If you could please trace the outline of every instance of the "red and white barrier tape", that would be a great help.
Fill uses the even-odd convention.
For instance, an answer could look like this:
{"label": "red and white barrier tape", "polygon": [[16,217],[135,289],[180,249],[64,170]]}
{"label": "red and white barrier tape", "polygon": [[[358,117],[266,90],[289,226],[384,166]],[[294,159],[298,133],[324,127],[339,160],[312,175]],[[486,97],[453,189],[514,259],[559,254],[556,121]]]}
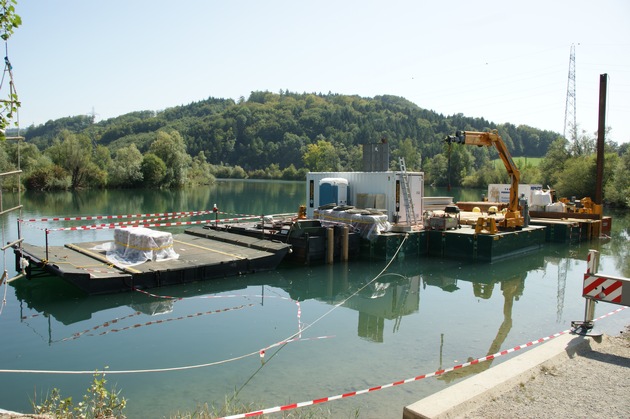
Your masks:
{"label": "red and white barrier tape", "polygon": [[26,219],[20,220],[27,222],[40,222],[63,221],[72,221],[95,220],[120,219],[152,217],[175,216],[191,216],[212,213],[212,210],[204,210],[202,211],[174,212],[138,214],[118,215],[103,215],[87,216],[65,217],[50,217]]}
{"label": "red and white barrier tape", "polygon": [[[224,298],[239,298],[237,297],[246,298],[277,298],[283,300],[290,301],[296,304],[297,308],[297,319],[298,325],[297,340],[301,339],[301,334],[303,329],[303,325],[301,321],[301,316],[302,312],[300,303],[298,300],[294,300],[288,297],[277,295],[269,295],[265,296],[261,295],[245,295],[232,294],[228,295],[208,295],[196,297],[201,299]],[[182,300],[182,297],[178,297],[154,294],[144,290],[136,289],[134,290],[154,298],[167,299]],[[268,349],[291,341],[291,339],[274,344],[265,348],[261,349],[261,353]],[[194,296],[189,298],[195,298]]]}
{"label": "red and white barrier tape", "polygon": [[152,227],[174,227],[192,225],[208,224],[212,223],[221,222],[221,223],[237,221],[243,221],[251,218],[233,218],[229,219],[225,219],[211,220],[213,219],[181,222],[157,223],[152,223],[153,220],[148,220],[131,223],[127,225],[119,223],[115,223],[96,225],[83,226],[65,227],[50,229],[46,229],[47,232],[60,231],[76,231],[95,230],[119,228],[124,228],[143,227],[147,228]]}
{"label": "red and white barrier tape", "polygon": [[[512,353],[521,349],[527,348],[550,340],[560,336],[571,332],[571,328],[567,330],[520,345],[499,352],[448,368],[425,374],[361,390],[312,400],[298,403],[294,403],[246,413],[227,416],[220,419],[238,419],[251,417],[280,412],[313,405],[351,397],[405,384],[436,376],[442,375],[446,373],[500,357]],[[594,320],[600,320],[625,309],[625,306],[601,316]]]}
{"label": "red and white barrier tape", "polygon": [[[334,336],[324,336],[313,338],[302,338],[303,325],[301,319],[301,314],[302,314],[300,302],[284,296],[278,295],[269,295],[265,296],[261,295],[245,295],[231,294],[229,295],[207,295],[196,297],[202,299],[227,298],[275,298],[292,302],[296,304],[297,308],[297,315],[298,331],[293,335],[294,337],[272,344],[259,350],[260,358],[264,358],[266,351],[272,348],[298,341],[317,340],[329,338]],[[154,298],[165,299],[182,300],[182,297],[178,297],[163,295],[158,295],[144,290],[136,289],[136,291]]]}
{"label": "red and white barrier tape", "polygon": [[[176,216],[180,217],[187,216],[193,216],[213,213],[213,210],[200,210],[198,211],[174,212],[154,213],[138,214],[116,215],[106,215],[84,216],[67,217],[67,216],[48,217],[40,218],[22,219],[19,221],[28,222],[41,222],[64,221],[102,220],[113,219],[146,218],[144,217],[172,217]],[[236,217],[256,218],[260,218],[260,215],[240,214],[232,214],[238,216]],[[231,214],[219,211],[218,214]]]}
{"label": "red and white barrier tape", "polygon": [[188,217],[188,215],[180,215],[178,216],[174,216],[137,220],[123,221],[115,223],[108,223],[98,224],[87,226],[81,226],[61,228],[57,228],[49,229],[49,231],[65,231],[78,230],[108,228],[114,228],[116,227],[125,228],[125,226],[136,227],[144,224],[153,223],[166,220],[170,220]]}
{"label": "red and white barrier tape", "polygon": [[[203,312],[199,312],[173,318],[159,319],[143,323],[139,323],[117,329],[115,328],[98,333],[98,337],[104,335],[114,332],[119,332],[158,324],[162,324],[184,319],[216,314],[232,311],[239,310],[250,307],[255,305],[250,303],[250,304],[214,310]],[[117,323],[118,323],[118,319],[113,321],[107,322],[96,326],[91,329],[85,330],[81,332],[73,334],[71,337],[61,339],[60,341],[65,341],[77,339],[83,335],[94,331],[100,328],[105,328]],[[126,316],[127,318],[134,315]]]}

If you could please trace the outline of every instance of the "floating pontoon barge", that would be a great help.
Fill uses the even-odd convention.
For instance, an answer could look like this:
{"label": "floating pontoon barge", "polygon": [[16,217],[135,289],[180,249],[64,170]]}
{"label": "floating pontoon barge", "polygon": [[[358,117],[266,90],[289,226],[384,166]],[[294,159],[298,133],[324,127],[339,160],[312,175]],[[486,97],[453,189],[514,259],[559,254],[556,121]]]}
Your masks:
{"label": "floating pontoon barge", "polygon": [[288,244],[205,229],[201,227],[193,227],[180,234],[173,236],[173,249],[179,255],[176,259],[157,261],[150,260],[133,266],[126,266],[112,262],[107,256],[105,250],[99,250],[105,242],[93,242],[71,243],[64,246],[37,246],[23,243],[21,249],[16,248],[16,266],[20,266],[20,258],[25,258],[29,265],[25,268],[28,278],[43,274],[52,274],[62,278],[90,294],[103,294],[164,286],[224,277],[275,269],[292,247]]}

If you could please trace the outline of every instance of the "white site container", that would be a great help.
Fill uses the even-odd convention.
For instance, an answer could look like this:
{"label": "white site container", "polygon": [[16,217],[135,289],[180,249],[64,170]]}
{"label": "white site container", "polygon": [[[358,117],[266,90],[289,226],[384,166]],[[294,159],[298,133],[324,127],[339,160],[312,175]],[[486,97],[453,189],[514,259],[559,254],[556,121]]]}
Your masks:
{"label": "white site container", "polygon": [[[497,202],[508,203],[510,196],[510,184],[489,184],[487,198],[489,202]],[[519,184],[518,193],[519,199],[524,194],[530,204],[532,203],[534,192],[542,190],[542,185],[536,184]]]}
{"label": "white site container", "polygon": [[[324,179],[333,179],[340,184],[339,178],[347,180],[347,205],[357,208],[374,209],[381,211],[388,216],[388,221],[393,223],[411,221],[411,216],[407,218],[402,176],[401,172],[386,171],[388,172],[312,172],[307,174],[306,181],[306,195],[307,217],[312,218],[314,210],[327,203],[322,203],[320,199],[320,182]],[[422,202],[424,194],[424,174],[420,172],[406,172],[409,183],[410,195],[417,221],[421,223],[423,208]]]}

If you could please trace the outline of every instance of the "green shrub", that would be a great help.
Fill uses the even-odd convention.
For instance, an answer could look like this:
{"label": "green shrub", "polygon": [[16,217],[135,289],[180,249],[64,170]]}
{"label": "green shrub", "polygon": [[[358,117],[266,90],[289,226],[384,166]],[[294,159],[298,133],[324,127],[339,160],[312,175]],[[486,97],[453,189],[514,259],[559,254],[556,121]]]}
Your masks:
{"label": "green shrub", "polygon": [[82,400],[75,406],[72,400],[72,397],[62,398],[61,393],[57,388],[53,389],[41,403],[32,402],[34,413],[39,414],[47,414],[52,415],[56,418],[81,419],[120,418],[125,418],[122,412],[126,406],[126,399],[120,397],[120,391],[116,391],[115,387],[109,390],[104,386],[107,382],[105,378],[105,373],[96,371],[93,376],[93,380]]}

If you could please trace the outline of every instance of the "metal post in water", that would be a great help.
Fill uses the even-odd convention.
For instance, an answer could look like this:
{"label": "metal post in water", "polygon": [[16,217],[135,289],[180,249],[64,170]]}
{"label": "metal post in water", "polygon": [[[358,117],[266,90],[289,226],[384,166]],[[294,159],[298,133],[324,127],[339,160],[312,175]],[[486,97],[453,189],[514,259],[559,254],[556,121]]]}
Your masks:
{"label": "metal post in water", "polygon": [[330,228],[327,228],[327,256],[326,261],[328,264],[332,264],[334,260],[334,230],[332,227],[328,227]]}
{"label": "metal post in water", "polygon": [[603,184],[604,164],[605,142],[605,128],[606,106],[607,82],[608,74],[600,74],[599,110],[597,142],[596,151],[597,149],[596,166],[596,181],[595,198],[594,202],[599,205],[603,205]]}
{"label": "metal post in water", "polygon": [[524,194],[522,194],[519,200],[519,203],[522,209],[522,213],[524,221],[524,223],[523,227],[529,227],[530,218],[529,213],[529,208],[527,196],[526,198]]}
{"label": "metal post in water", "polygon": [[45,232],[45,242],[46,258],[47,262],[49,259],[49,250],[48,237],[49,231],[46,227]]}
{"label": "metal post in water", "polygon": [[343,228],[342,233],[342,261],[348,261],[349,257],[349,228],[346,224]]}

